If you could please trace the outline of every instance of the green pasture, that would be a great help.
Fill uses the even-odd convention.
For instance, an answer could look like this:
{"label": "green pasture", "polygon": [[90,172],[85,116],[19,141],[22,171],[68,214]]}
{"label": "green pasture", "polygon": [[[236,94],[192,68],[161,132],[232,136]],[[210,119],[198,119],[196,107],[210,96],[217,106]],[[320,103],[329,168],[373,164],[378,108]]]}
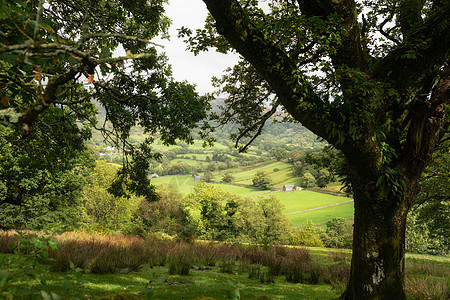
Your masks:
{"label": "green pasture", "polygon": [[199,165],[203,163],[205,164],[206,163],[205,161],[189,159],[181,158],[176,158],[170,161],[171,164],[182,163],[187,164],[192,166]]}
{"label": "green pasture", "polygon": [[192,186],[196,184],[192,175],[175,175],[171,176],[163,176],[156,178],[151,179],[151,183],[157,186],[157,185],[164,184],[168,184],[172,185],[175,189],[179,189],[185,187]]}
{"label": "green pasture", "polygon": [[260,190],[247,187],[233,185],[227,184],[215,184],[216,186],[220,186],[223,190],[229,193],[241,196],[253,196],[258,195],[264,193],[270,192],[270,190]]}
{"label": "green pasture", "polygon": [[[251,166],[251,168],[247,167],[241,168],[241,171],[233,175],[235,178],[235,182],[238,183],[250,185],[252,184],[252,179],[257,172],[263,170],[269,172],[272,178],[273,179],[277,178],[279,174],[281,178],[287,178],[286,174],[291,170],[287,170],[291,167],[291,164],[283,162],[277,162],[273,161],[268,163],[263,163]],[[274,172],[273,169],[279,169],[279,172]]]}
{"label": "green pasture", "polygon": [[292,170],[289,166],[288,168],[280,169],[280,171],[271,173],[271,175],[273,182],[275,188],[280,188],[280,189],[286,184],[290,184],[292,183],[287,183],[292,181],[292,179],[299,179],[297,178],[293,178]]}
{"label": "green pasture", "polygon": [[287,217],[293,227],[302,226],[306,224],[307,219],[311,219],[314,224],[326,222],[334,218],[352,218],[354,215],[354,208],[353,203],[348,203],[342,205],[325,208],[291,215],[287,215]]}
{"label": "green pasture", "polygon": [[305,210],[318,207],[324,206],[347,201],[352,199],[346,197],[342,197],[316,192],[305,190],[300,191],[284,192],[278,192],[271,194],[276,196],[285,207],[285,213]]}
{"label": "green pasture", "polygon": [[[234,195],[238,195],[244,197],[249,196],[253,196],[270,192],[270,190],[262,190],[254,189],[249,187],[239,186],[227,184],[213,183],[208,183],[212,185],[218,186],[224,190],[224,191]],[[194,186],[199,182],[194,182],[192,185],[179,189],[179,192],[185,195],[192,193],[194,190]]]}

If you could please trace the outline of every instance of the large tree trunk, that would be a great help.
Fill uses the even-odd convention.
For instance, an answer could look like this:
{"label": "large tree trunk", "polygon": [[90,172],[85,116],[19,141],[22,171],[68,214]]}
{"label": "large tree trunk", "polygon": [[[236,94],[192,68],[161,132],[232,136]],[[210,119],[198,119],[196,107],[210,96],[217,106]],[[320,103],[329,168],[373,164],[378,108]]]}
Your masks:
{"label": "large tree trunk", "polygon": [[405,226],[408,208],[405,201],[397,206],[398,201],[388,196],[383,196],[383,191],[377,191],[375,185],[358,183],[353,185],[355,201],[355,214],[353,244],[353,250],[350,279],[346,290],[342,297],[344,299],[406,299],[404,288]]}

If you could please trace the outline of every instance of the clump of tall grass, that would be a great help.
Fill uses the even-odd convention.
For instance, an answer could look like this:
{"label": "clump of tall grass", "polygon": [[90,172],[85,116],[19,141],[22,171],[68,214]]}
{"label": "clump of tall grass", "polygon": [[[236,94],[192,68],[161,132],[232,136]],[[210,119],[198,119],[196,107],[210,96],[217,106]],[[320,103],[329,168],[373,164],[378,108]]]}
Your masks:
{"label": "clump of tall grass", "polygon": [[351,254],[343,252],[337,251],[330,251],[328,255],[334,262],[349,262],[351,259]]}
{"label": "clump of tall grass", "polygon": [[450,278],[450,269],[447,265],[434,261],[429,260],[407,259],[405,267],[405,271],[408,276],[408,274],[423,275],[432,276],[445,277]]}
{"label": "clump of tall grass", "polygon": [[439,278],[428,276],[424,278],[405,278],[405,291],[407,295],[413,299],[450,299],[450,292],[448,284],[446,278]]}
{"label": "clump of tall grass", "polygon": [[168,255],[168,259],[169,275],[188,275],[196,260],[196,254],[191,250],[190,245],[183,242],[179,242],[178,244],[174,244],[172,248],[169,251]]}
{"label": "clump of tall grass", "polygon": [[52,269],[61,271],[68,270],[71,261],[75,266],[83,268],[86,271],[96,273],[111,273],[120,271],[123,272],[129,272],[137,270],[144,265],[157,266],[161,266],[165,265],[167,258],[168,250],[174,242],[165,241],[153,238],[145,239],[138,237],[132,237],[121,235],[108,235],[104,236],[80,234],[72,234],[62,234],[60,249],[53,254],[54,261]]}
{"label": "clump of tall grass", "polygon": [[17,232],[12,230],[7,230],[9,231],[0,231],[0,253],[13,253],[13,248],[12,246],[13,244],[17,239],[15,235],[17,235]]}
{"label": "clump of tall grass", "polygon": [[344,261],[339,262],[335,263],[323,268],[323,279],[324,283],[332,285],[334,289],[344,291],[347,283],[348,283],[350,275],[350,264]]}

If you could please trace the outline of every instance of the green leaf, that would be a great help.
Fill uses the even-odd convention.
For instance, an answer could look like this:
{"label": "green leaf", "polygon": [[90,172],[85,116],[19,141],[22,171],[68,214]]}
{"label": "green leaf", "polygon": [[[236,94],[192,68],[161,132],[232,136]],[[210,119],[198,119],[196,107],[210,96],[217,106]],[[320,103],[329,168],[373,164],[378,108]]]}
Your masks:
{"label": "green leaf", "polygon": [[384,175],[381,175],[378,180],[376,184],[376,187],[380,186],[384,180]]}
{"label": "green leaf", "polygon": [[17,65],[18,62],[17,57],[17,56],[10,53],[4,53],[0,55],[0,58],[4,61],[12,65],[13,66]]}
{"label": "green leaf", "polygon": [[110,68],[105,64],[101,64],[100,67],[101,72],[103,76],[105,76],[110,72]]}
{"label": "green leaf", "polygon": [[104,47],[99,54],[99,58],[107,58],[111,57],[111,52],[109,47]]}
{"label": "green leaf", "polygon": [[62,285],[63,289],[68,290],[70,288],[70,284],[71,284],[69,280],[65,280]]}

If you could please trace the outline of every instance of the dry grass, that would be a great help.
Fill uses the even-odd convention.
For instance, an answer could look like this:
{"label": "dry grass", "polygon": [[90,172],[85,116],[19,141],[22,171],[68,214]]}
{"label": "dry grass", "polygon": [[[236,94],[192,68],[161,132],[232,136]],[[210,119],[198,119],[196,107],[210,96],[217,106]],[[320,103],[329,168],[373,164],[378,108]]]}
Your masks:
{"label": "dry grass", "polygon": [[[126,273],[137,270],[144,266],[162,266],[167,265],[171,274],[187,275],[193,267],[209,267],[218,266],[222,272],[229,273],[237,272],[242,273],[248,272],[249,276],[266,283],[273,282],[275,276],[284,275],[288,282],[316,284],[320,282],[331,284],[336,290],[343,290],[349,278],[350,258],[348,253],[332,252],[328,255],[334,262],[328,265],[320,265],[314,262],[308,249],[277,246],[265,248],[261,247],[228,245],[201,242],[191,243],[153,238],[132,237],[119,234],[113,235],[95,235],[84,233],[68,232],[55,237],[61,245],[57,250],[50,253],[52,269],[58,271],[66,271],[70,269],[70,262],[88,272],[105,274],[117,272]],[[447,264],[430,260],[408,259],[406,266],[406,276],[405,287],[408,297],[415,299],[449,299],[448,279],[450,274]],[[0,231],[0,252],[8,253],[12,252],[11,246],[17,239],[15,231]],[[42,236],[41,233],[26,232],[35,236]]]}
{"label": "dry grass", "polygon": [[419,278],[405,278],[405,290],[408,296],[413,299],[417,299],[444,300],[450,299],[450,291],[447,280],[444,278],[438,278],[429,276],[431,277]]}
{"label": "dry grass", "polygon": [[10,231],[0,231],[0,252],[3,253],[13,253],[12,245],[13,243],[16,239],[15,234],[16,236],[17,232],[12,230],[8,230]]}

